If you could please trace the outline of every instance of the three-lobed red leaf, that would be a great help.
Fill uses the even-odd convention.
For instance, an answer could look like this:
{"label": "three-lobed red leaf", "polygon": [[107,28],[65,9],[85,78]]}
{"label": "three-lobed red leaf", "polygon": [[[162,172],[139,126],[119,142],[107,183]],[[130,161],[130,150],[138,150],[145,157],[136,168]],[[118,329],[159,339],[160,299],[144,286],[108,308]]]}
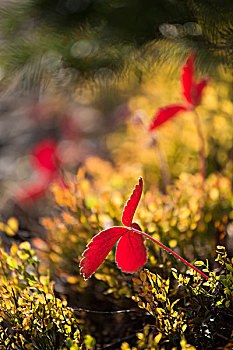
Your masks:
{"label": "three-lobed red leaf", "polygon": [[139,184],[136,185],[134,190],[126,204],[123,211],[122,218],[122,223],[126,226],[131,226],[134,214],[138,205],[139,201],[140,200],[143,188],[143,181],[141,176],[139,179]]}
{"label": "three-lobed red leaf", "polygon": [[116,251],[116,261],[119,268],[124,272],[131,273],[138,271],[147,261],[147,251],[144,245],[144,238],[138,232],[134,232],[133,229],[141,231],[140,226],[136,223],[132,223],[132,220],[142,194],[143,184],[142,178],[140,176],[139,182],[135,187],[133,192],[124,209],[122,217],[122,223],[129,227],[112,227],[101,232],[94,237],[83,254],[83,258],[80,263],[81,270],[80,271],[86,280],[92,275],[103,262],[112,248],[116,243],[119,240]]}
{"label": "three-lobed red leaf", "polygon": [[178,113],[182,111],[187,111],[197,106],[201,103],[202,93],[204,88],[208,82],[208,78],[204,78],[197,82],[195,76],[195,68],[194,63],[195,55],[193,51],[188,58],[185,64],[182,69],[181,81],[182,87],[182,93],[186,101],[186,105],[170,105],[159,109],[157,113],[155,114],[151,123],[149,127],[148,131],[152,131],[173,117]]}

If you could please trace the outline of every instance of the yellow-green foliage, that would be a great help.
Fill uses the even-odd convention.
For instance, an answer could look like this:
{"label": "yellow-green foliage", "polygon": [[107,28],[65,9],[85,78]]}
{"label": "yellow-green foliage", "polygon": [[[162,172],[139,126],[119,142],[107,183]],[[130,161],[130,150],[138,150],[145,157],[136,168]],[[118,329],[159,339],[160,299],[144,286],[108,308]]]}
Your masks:
{"label": "yellow-green foliage", "polygon": [[[33,242],[38,249],[38,254],[43,260],[43,265],[49,267],[53,275],[61,276],[78,291],[82,293],[87,284],[79,274],[79,262],[87,244],[93,236],[103,229],[115,225],[122,225],[121,220],[122,210],[130,192],[119,179],[119,171],[113,168],[110,163],[97,158],[93,158],[88,160],[84,167],[79,171],[77,178],[70,181],[69,189],[62,189],[55,185],[53,191],[57,209],[57,213],[52,217],[43,218],[42,222],[47,232],[46,242],[36,238]],[[155,187],[145,191],[144,196],[137,211],[137,221],[141,226],[143,230],[173,249],[178,249],[182,255],[192,261],[196,256],[203,257],[210,257],[214,249],[217,226],[221,228],[220,241],[225,238],[225,226],[220,223],[222,218],[228,218],[232,210],[231,203],[231,191],[230,180],[222,175],[211,175],[206,182],[206,191],[204,197],[201,188],[201,176],[182,173],[173,185],[169,186],[165,194]],[[101,268],[97,271],[94,277],[107,283],[108,287],[105,293],[114,293],[115,297],[132,295],[132,289],[129,278],[121,273],[114,262],[114,251],[111,251]],[[174,259],[172,261],[166,253],[162,254],[160,248],[147,241],[149,252],[148,267],[153,271],[160,269],[170,271],[171,263],[176,267],[181,265]],[[103,173],[103,179],[101,180],[100,168]],[[129,182],[133,180],[126,175]],[[108,177],[111,184],[106,183]]]}
{"label": "yellow-green foliage", "polygon": [[[80,168],[76,178],[66,175],[67,189],[54,184],[52,190],[54,199],[53,208],[41,221],[47,233],[44,241],[39,237],[33,239],[32,243],[41,262],[40,267],[37,258],[27,242],[19,246],[12,245],[10,255],[1,250],[0,315],[1,319],[0,342],[2,349],[95,349],[95,341],[89,334],[82,339],[80,333],[79,322],[72,309],[67,306],[66,302],[56,298],[47,271],[73,296],[78,308],[80,299],[86,305],[94,298],[93,306],[105,297],[115,309],[132,307],[132,297],[139,306],[137,317],[144,317],[137,329],[125,324],[122,316],[120,327],[126,337],[119,335],[117,349],[170,350],[198,349],[203,350],[217,348],[229,350],[232,346],[232,322],[233,274],[232,259],[228,258],[224,245],[230,250],[233,213],[232,200],[232,106],[228,97],[228,81],[208,84],[202,105],[197,108],[204,133],[207,162],[207,177],[204,183],[201,175],[198,155],[199,143],[191,111],[177,116],[152,134],[148,133],[147,128],[152,117],[158,108],[181,100],[178,81],[166,81],[163,71],[152,80],[142,82],[141,90],[129,100],[128,106],[132,113],[125,128],[116,128],[104,138],[109,154],[110,162],[96,157],[89,157]],[[114,248],[89,281],[85,282],[80,274],[79,265],[84,250],[94,235],[106,228],[121,225],[122,210],[139,176],[143,176],[145,187],[135,218],[145,232],[166,245],[191,262],[196,260],[196,265],[211,278],[207,281],[191,270],[185,271],[184,265],[153,243],[147,241],[148,259],[145,270],[132,276],[124,273],[118,269],[114,261]],[[157,154],[163,151],[171,174],[171,184],[165,188]],[[7,223],[0,223],[0,230],[13,237],[18,229],[18,219],[10,218]],[[107,344],[112,344],[111,338],[106,339],[108,332],[103,324],[103,335],[96,332],[96,337]],[[88,332],[99,328],[90,323],[91,316],[85,323]],[[218,245],[216,262],[214,258],[216,244]],[[130,344],[127,337],[133,339]]]}
{"label": "yellow-green foliage", "polygon": [[140,279],[134,278],[133,281],[136,285],[138,289],[138,293],[137,296],[133,296],[133,300],[137,302],[139,307],[144,309],[148,311],[155,319],[155,324],[157,331],[167,336],[182,335],[186,328],[186,323],[185,316],[184,312],[180,311],[176,304],[179,302],[179,298],[172,302],[169,298],[170,278],[166,279],[166,280],[157,274],[152,273],[146,269],[145,269],[140,272]]}
{"label": "yellow-green foliage", "polygon": [[48,275],[42,276],[39,272],[39,262],[34,252],[31,248],[29,242],[22,242],[19,247],[13,243],[9,254],[1,248],[0,253],[0,349],[27,349],[31,350],[36,349],[63,349],[82,350],[82,345],[80,338],[79,322],[76,318],[72,309],[67,306],[67,302],[59,299],[55,297],[53,289],[53,282],[51,282]]}
{"label": "yellow-green foliage", "polygon": [[[190,348],[195,350],[195,346],[188,346],[184,336],[200,348],[203,348],[203,335],[205,340],[205,346],[209,349],[214,344],[213,341],[217,344],[223,336],[226,341],[226,349],[230,349],[233,344],[233,327],[228,325],[225,329],[225,334],[218,333],[222,322],[226,322],[227,316],[230,321],[233,316],[232,310],[233,304],[233,259],[228,258],[224,247],[218,245],[216,261],[222,265],[222,271],[220,275],[210,270],[208,262],[199,261],[195,262],[197,266],[204,267],[203,271],[208,273],[210,277],[207,281],[204,280],[192,270],[188,271],[188,275],[178,274],[176,270],[172,267],[172,273],[178,283],[179,289],[171,276],[166,279],[145,269],[140,272],[140,278],[133,278],[136,294],[131,298],[138,303],[139,308],[145,309],[154,320],[144,328],[143,333],[138,333],[137,347],[132,349],[146,349],[150,350],[163,349],[178,349],[180,344],[181,349]],[[122,345],[122,350],[131,349],[125,341]],[[196,340],[192,337],[196,332]],[[184,290],[181,289],[183,285]]]}

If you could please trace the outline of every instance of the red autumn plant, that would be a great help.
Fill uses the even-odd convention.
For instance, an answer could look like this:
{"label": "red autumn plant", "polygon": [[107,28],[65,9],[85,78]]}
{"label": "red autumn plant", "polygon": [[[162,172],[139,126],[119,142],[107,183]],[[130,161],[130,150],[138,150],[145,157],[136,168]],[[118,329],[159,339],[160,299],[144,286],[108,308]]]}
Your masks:
{"label": "red autumn plant", "polygon": [[199,141],[199,147],[200,169],[202,175],[203,181],[203,192],[204,190],[204,184],[206,176],[205,144],[200,122],[199,117],[197,113],[196,108],[201,102],[203,91],[209,80],[207,77],[203,78],[199,81],[196,80],[195,73],[195,66],[194,64],[195,54],[192,52],[188,58],[186,64],[183,66],[181,78],[182,90],[182,94],[185,100],[185,104],[177,104],[169,105],[159,109],[153,118],[148,130],[151,132],[173,117],[180,112],[193,111],[194,121],[196,125]]}
{"label": "red autumn plant", "polygon": [[35,145],[31,152],[30,157],[32,167],[37,174],[37,179],[32,182],[28,184],[18,192],[16,196],[16,200],[21,203],[25,204],[29,203],[38,199],[46,193],[50,185],[55,181],[59,183],[63,187],[67,187],[60,172],[60,168],[62,163],[58,148],[57,142],[53,138],[44,139]]}
{"label": "red autumn plant", "polygon": [[122,271],[129,273],[134,273],[144,266],[147,260],[147,251],[144,242],[144,237],[150,239],[171,254],[180,260],[185,264],[202,275],[204,278],[208,279],[209,277],[163,244],[147,234],[141,231],[140,226],[136,223],[132,222],[134,214],[140,200],[143,188],[143,181],[141,177],[139,179],[139,184],[136,185],[134,190],[123,211],[122,218],[122,222],[125,227],[118,226],[112,227],[103,231],[94,236],[84,252],[83,257],[80,263],[80,272],[86,280],[96,271],[103,262],[115,244],[118,242],[116,250],[116,257],[115,257],[117,265]]}
{"label": "red autumn plant", "polygon": [[175,104],[169,105],[159,109],[155,115],[149,127],[149,131],[152,131],[173,117],[180,112],[190,111],[195,109],[201,102],[203,91],[208,82],[209,78],[203,78],[199,81],[196,80],[195,75],[195,66],[194,64],[195,54],[192,52],[188,58],[186,64],[183,66],[181,78],[182,90],[182,94],[185,100],[185,104]]}

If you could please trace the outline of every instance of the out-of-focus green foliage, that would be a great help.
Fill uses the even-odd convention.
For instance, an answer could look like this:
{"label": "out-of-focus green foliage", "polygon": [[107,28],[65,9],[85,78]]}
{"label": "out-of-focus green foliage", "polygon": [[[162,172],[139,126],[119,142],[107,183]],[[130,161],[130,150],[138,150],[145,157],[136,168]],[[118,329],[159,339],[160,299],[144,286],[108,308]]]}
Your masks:
{"label": "out-of-focus green foliage", "polygon": [[[233,32],[232,23],[232,2],[228,0],[210,3],[195,1],[176,0],[172,1],[148,0],[144,3],[139,0],[130,1],[122,0],[102,0],[98,1],[88,0],[52,0],[25,0],[23,1],[10,1],[1,5],[0,26],[2,41],[2,48],[0,56],[1,74],[4,79],[3,87],[9,86],[9,82],[15,87],[38,94],[49,87],[70,91],[70,87],[74,89],[74,82],[82,86],[84,81],[89,80],[89,84],[95,80],[95,89],[101,86],[103,91],[106,85],[120,90],[118,84],[118,73],[123,71],[123,76],[130,82],[124,90],[132,89],[132,85],[139,84],[148,71],[154,65],[169,64],[172,71],[191,50],[197,51],[201,61],[202,71],[209,71],[216,72],[216,67],[222,64],[226,67],[232,67],[231,45]],[[113,106],[114,98],[109,97]],[[120,92],[121,99],[129,95],[123,97]]]}

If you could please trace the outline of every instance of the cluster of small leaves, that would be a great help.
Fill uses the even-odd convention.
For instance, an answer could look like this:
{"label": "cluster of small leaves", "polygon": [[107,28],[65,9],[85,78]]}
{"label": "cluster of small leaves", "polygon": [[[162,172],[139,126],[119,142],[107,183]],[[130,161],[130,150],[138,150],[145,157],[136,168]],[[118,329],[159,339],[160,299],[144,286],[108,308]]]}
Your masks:
{"label": "cluster of small leaves", "polygon": [[[184,256],[190,259],[191,255],[187,256],[187,245],[189,245],[190,251],[194,256],[208,256],[213,251],[215,243],[213,239],[215,234],[217,225],[220,219],[231,211],[231,197],[230,182],[228,178],[220,175],[212,175],[206,181],[206,192],[203,198],[200,187],[201,179],[199,175],[191,175],[183,172],[173,185],[169,187],[166,194],[157,191],[155,194],[149,190],[145,195],[145,201],[147,208],[139,210],[139,216],[143,225],[153,237],[161,241],[172,248],[178,246]],[[195,244],[193,244],[193,237],[195,237]],[[202,232],[206,232],[205,236]],[[221,235],[221,239],[225,238]]]}
{"label": "cluster of small leaves", "polygon": [[10,217],[5,224],[5,222],[0,222],[0,231],[4,232],[5,233],[9,236],[13,236],[17,233],[18,229],[18,220],[14,217]]}
{"label": "cluster of small leaves", "polygon": [[[209,274],[210,278],[206,281],[201,278],[201,276],[190,270],[187,275],[178,274],[176,269],[172,268],[172,273],[178,284],[170,282],[174,281],[171,276],[166,279],[145,269],[140,272],[140,278],[133,278],[134,286],[137,293],[131,298],[137,302],[139,307],[147,311],[148,315],[152,316],[155,321],[149,323],[144,329],[142,333],[137,334],[138,339],[137,345],[134,349],[184,349],[187,347],[193,349],[211,349],[215,346],[222,346],[224,342],[224,349],[230,349],[233,344],[233,334],[232,319],[233,315],[232,311],[233,301],[233,259],[228,258],[225,247],[218,245],[216,261],[222,266],[219,272],[211,271],[208,261],[196,261],[196,265],[204,267],[203,271]],[[128,343],[122,343],[122,349],[127,350],[131,349]],[[190,343],[193,345],[186,345]]]}
{"label": "cluster of small leaves", "polygon": [[[79,273],[79,263],[86,244],[96,234],[101,230],[116,225],[120,225],[121,212],[125,201],[124,196],[119,189],[122,188],[126,198],[128,189],[124,189],[122,181],[123,176],[131,181],[126,169],[117,171],[106,161],[97,158],[93,158],[88,160],[84,167],[79,170],[77,178],[69,182],[69,189],[60,188],[57,184],[53,186],[53,192],[58,211],[53,217],[44,218],[42,222],[47,232],[47,238],[45,242],[38,238],[33,241],[45,266],[49,267],[53,276],[64,279],[76,290],[82,293],[86,285]],[[199,174],[193,175],[182,173],[172,186],[168,187],[166,195],[162,193],[156,188],[146,191],[144,197],[144,205],[139,207],[137,211],[137,220],[144,231],[172,248],[179,247],[181,254],[191,261],[194,256],[201,257],[209,255],[213,249],[216,228],[222,214],[230,211],[231,203],[230,199],[231,195],[229,178],[219,175],[211,175],[206,182],[206,195],[203,199],[200,188],[201,178]],[[123,295],[130,297],[133,293],[128,276],[121,274],[114,263],[114,252],[110,252],[102,267],[95,273],[95,278],[105,282],[108,286],[106,293],[113,293],[118,298]],[[147,241],[146,243],[150,250],[148,266],[152,272],[162,267],[162,273],[171,268],[171,258],[166,254],[161,254],[160,248]],[[172,263],[175,268],[178,262],[173,258]],[[204,231],[209,233],[207,237],[203,235]],[[119,177],[119,171],[123,171],[123,175]],[[112,193],[108,192],[110,188],[114,189]],[[107,186],[107,178],[111,180]],[[195,244],[192,243],[195,235]],[[183,249],[188,246],[189,250]],[[223,238],[225,230],[221,236]]]}
{"label": "cluster of small leaves", "polygon": [[[203,283],[203,286],[207,286],[216,300],[216,305],[221,308],[227,308],[231,309],[233,305],[233,258],[230,259],[227,255],[226,247],[222,246],[217,246],[217,256],[215,260],[219,264],[221,265],[221,272],[217,277],[216,273],[210,272],[210,271],[208,259],[205,264],[203,261],[196,261],[195,266],[202,266],[206,267],[202,270],[205,272],[209,272],[211,277],[209,280]],[[206,292],[203,288],[199,288],[201,293],[206,294]],[[194,289],[194,292],[197,292],[197,289]]]}
{"label": "cluster of small leaves", "polygon": [[186,322],[186,315],[177,305],[179,298],[171,302],[170,278],[165,280],[160,275],[152,273],[149,270],[145,269],[140,272],[140,278],[133,278],[133,281],[137,290],[137,295],[132,297],[137,303],[139,307],[145,309],[154,318],[155,322],[153,326],[155,332],[153,336],[157,338],[153,339],[158,343],[161,339],[163,337],[168,340],[169,339],[174,345],[180,339],[187,327]]}
{"label": "cluster of small leaves", "polygon": [[216,251],[217,255],[216,261],[220,264],[220,269],[217,271],[211,271],[208,260],[206,262],[200,261],[196,261],[195,265],[199,267],[204,267],[203,271],[209,274],[210,278],[206,281],[201,279],[200,275],[196,275],[192,270],[188,271],[190,276],[179,274],[174,268],[172,272],[174,276],[177,280],[182,293],[184,302],[183,306],[189,326],[186,337],[192,338],[195,333],[195,343],[199,348],[204,341],[206,345],[206,348],[210,348],[221,342],[223,338],[227,342],[225,345],[227,349],[232,347],[233,343],[233,327],[231,327],[233,314],[232,310],[233,302],[233,289],[232,285],[233,279],[233,259],[228,258],[225,247],[221,246],[218,246]]}
{"label": "cluster of small leaves", "polygon": [[9,254],[1,248],[0,255],[0,349],[59,349],[66,349],[79,350],[84,349],[81,339],[80,328],[80,321],[75,317],[74,312],[67,304],[65,300],[61,300],[55,297],[53,289],[53,282],[51,282],[48,274],[44,276],[39,273],[39,262],[37,257],[28,242],[23,242],[18,246],[13,242]]}
{"label": "cluster of small leaves", "polygon": [[[141,350],[139,349],[148,350],[165,350],[166,348],[166,344],[163,346],[160,342],[162,335],[163,334],[159,333],[155,336],[154,337],[153,332],[150,332],[150,328],[149,326],[145,326],[142,333],[137,333],[138,342],[137,340],[137,347],[133,347],[131,348],[127,342],[122,343],[121,348],[121,350]],[[183,335],[182,338],[179,344],[180,345],[179,349],[181,350],[185,350],[187,349],[192,350],[196,350],[196,348],[188,343]],[[173,347],[172,350],[177,350],[177,347]]]}

